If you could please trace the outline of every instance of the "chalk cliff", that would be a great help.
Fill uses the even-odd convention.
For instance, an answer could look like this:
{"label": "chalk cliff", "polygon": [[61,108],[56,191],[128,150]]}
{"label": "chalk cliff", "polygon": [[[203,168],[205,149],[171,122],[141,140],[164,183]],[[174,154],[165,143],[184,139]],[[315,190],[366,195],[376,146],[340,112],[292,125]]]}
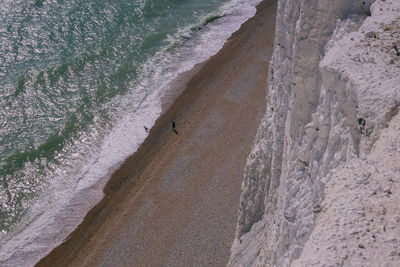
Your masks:
{"label": "chalk cliff", "polygon": [[400,104],[400,52],[395,48],[400,47],[400,0],[351,0],[280,0],[278,6],[275,46],[269,77],[267,112],[261,124],[245,170],[236,237],[232,247],[229,266],[282,266],[363,265],[386,264],[391,267],[400,263],[400,115],[397,115]]}

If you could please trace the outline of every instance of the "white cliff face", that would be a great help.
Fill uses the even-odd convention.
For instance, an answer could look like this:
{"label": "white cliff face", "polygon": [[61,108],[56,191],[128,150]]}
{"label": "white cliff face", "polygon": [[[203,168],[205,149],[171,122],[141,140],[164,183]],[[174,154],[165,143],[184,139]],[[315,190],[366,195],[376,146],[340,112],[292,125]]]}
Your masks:
{"label": "white cliff face", "polygon": [[321,205],[321,212],[317,218],[311,235],[305,245],[300,258],[293,262],[292,266],[400,266],[400,118],[398,114],[400,103],[400,56],[393,47],[400,45],[400,1],[377,1],[372,7],[372,17],[367,18],[358,31],[349,33],[348,27],[350,20],[339,21],[332,39],[328,45],[326,54],[319,67],[324,77],[323,91],[325,95],[335,93],[335,86],[332,81],[339,80],[346,81],[347,91],[351,90],[356,95],[357,117],[365,119],[365,127],[359,124],[359,156],[348,160],[331,171],[325,191],[326,196]]}
{"label": "white cliff face", "polygon": [[388,266],[398,267],[400,263],[400,115],[396,115],[389,123],[389,127],[381,130],[380,136],[369,154],[364,158],[354,158],[334,170],[325,190],[326,196],[321,206],[322,210],[316,221],[311,236],[305,244],[301,257],[293,262],[291,266]]}
{"label": "white cliff face", "polygon": [[[400,0],[378,0],[371,6],[372,16],[367,18],[372,1],[324,0],[281,0],[278,5],[277,25],[274,54],[271,64],[267,113],[261,124],[245,171],[236,238],[234,242],[229,266],[289,266],[295,259],[298,266],[306,266],[312,263],[318,265],[323,254],[319,249],[324,242],[336,242],[336,238],[325,239],[320,235],[332,229],[327,226],[318,224],[337,212],[336,217],[348,216],[350,209],[328,208],[324,199],[342,199],[337,194],[346,192],[349,200],[353,189],[341,190],[330,184],[344,176],[351,180],[356,179],[366,164],[378,164],[380,158],[379,153],[384,153],[389,146],[377,148],[383,137],[383,132],[397,114],[400,103],[400,58],[392,46],[400,46]],[[399,183],[400,170],[395,165],[391,170],[394,183]],[[359,164],[360,171],[354,171],[358,164],[356,160],[365,160],[364,164]],[[400,149],[400,143],[394,140],[391,145]],[[342,227],[342,236],[350,228]],[[358,253],[356,249],[346,254],[354,253]],[[312,260],[310,254],[317,258]],[[311,244],[312,240],[319,241]]]}

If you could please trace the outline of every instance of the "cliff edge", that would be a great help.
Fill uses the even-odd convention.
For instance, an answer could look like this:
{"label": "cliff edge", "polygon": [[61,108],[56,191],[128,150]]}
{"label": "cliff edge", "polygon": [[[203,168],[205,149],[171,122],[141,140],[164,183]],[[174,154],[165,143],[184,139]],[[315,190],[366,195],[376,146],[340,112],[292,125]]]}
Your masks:
{"label": "cliff edge", "polygon": [[279,0],[274,53],[270,66],[267,112],[260,126],[245,170],[236,237],[231,250],[230,266],[270,266],[375,265],[398,266],[400,262],[400,196],[400,117],[398,113],[400,102],[400,1],[377,0],[373,1],[323,0]]}

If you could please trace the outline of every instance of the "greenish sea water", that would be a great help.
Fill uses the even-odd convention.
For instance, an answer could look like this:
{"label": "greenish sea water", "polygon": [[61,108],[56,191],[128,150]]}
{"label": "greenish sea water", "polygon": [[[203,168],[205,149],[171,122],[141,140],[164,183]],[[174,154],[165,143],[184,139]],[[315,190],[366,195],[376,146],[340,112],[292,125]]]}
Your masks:
{"label": "greenish sea water", "polygon": [[223,43],[240,24],[254,13],[254,5],[259,1],[233,0],[117,0],[113,1],[73,0],[0,0],[0,202],[0,263],[8,264],[16,246],[23,247],[34,239],[30,239],[30,233],[44,231],[45,223],[53,220],[53,215],[67,207],[71,198],[109,173],[110,169],[136,150],[146,135],[143,126],[150,127],[161,112],[160,99],[168,83],[181,72],[206,59],[220,49]]}

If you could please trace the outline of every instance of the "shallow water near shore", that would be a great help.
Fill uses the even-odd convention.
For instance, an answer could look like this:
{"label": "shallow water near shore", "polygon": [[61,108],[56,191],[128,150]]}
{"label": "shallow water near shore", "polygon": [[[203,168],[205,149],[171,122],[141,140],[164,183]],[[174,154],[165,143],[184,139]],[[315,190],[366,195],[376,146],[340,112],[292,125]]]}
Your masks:
{"label": "shallow water near shore", "polygon": [[[227,38],[248,18],[254,14],[257,1],[193,1],[184,2],[170,1],[117,1],[109,4],[83,1],[5,1],[1,10],[0,30],[4,33],[0,39],[4,49],[0,56],[1,110],[0,125],[0,176],[2,180],[0,191],[0,229],[1,233],[0,254],[0,263],[8,264],[25,251],[37,251],[42,247],[46,249],[60,242],[93,204],[101,198],[101,187],[88,193],[87,189],[92,187],[128,156],[135,151],[146,136],[143,126],[151,127],[161,112],[161,100],[170,82],[177,78],[178,74],[189,70],[197,63],[202,62],[219,50]],[[14,261],[23,264],[30,264],[39,259],[21,258]],[[84,199],[89,203],[79,204]]]}

